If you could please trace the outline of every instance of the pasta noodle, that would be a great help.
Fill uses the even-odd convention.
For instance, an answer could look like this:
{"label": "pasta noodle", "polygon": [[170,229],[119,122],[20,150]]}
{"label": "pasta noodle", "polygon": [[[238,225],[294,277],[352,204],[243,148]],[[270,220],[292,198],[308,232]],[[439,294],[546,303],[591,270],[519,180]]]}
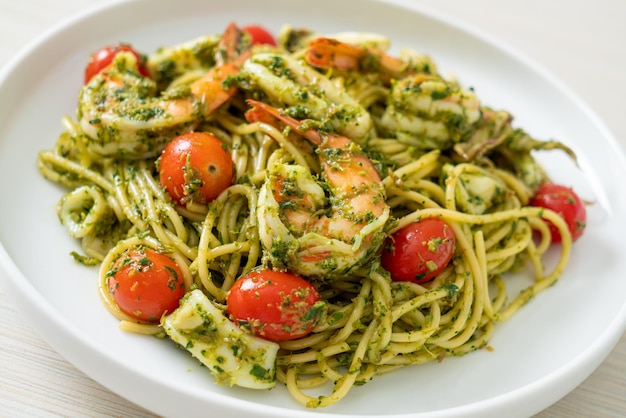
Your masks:
{"label": "pasta noodle", "polygon": [[[459,356],[487,346],[497,324],[507,320],[534,296],[554,284],[566,267],[573,240],[563,219],[550,210],[527,206],[539,182],[548,181],[530,151],[565,147],[558,143],[537,141],[511,125],[511,115],[477,104],[473,93],[439,76],[430,58],[411,52],[401,60],[406,77],[358,68],[307,69],[327,79],[347,105],[366,109],[362,119],[372,121],[365,140],[354,138],[380,170],[389,217],[377,220],[386,237],[411,223],[428,218],[441,218],[450,226],[456,238],[455,258],[433,281],[423,284],[392,280],[376,256],[340,277],[313,281],[328,305],[327,319],[310,334],[299,339],[281,342],[276,367],[277,378],[297,401],[308,407],[326,407],[344,398],[353,387],[404,366],[442,360],[447,356]],[[39,152],[38,166],[44,177],[69,189],[59,204],[58,215],[71,236],[81,241],[83,254],[73,253],[79,261],[100,266],[98,276],[101,300],[126,331],[149,334],[163,334],[160,324],[142,323],[119,310],[106,285],[113,262],[128,249],[139,245],[169,254],[182,269],[186,290],[200,289],[222,309],[228,291],[237,278],[261,266],[270,267],[273,261],[262,244],[259,232],[269,227],[258,216],[260,192],[270,166],[287,163],[299,166],[319,177],[321,170],[316,157],[292,139],[292,130],[280,130],[270,123],[247,121],[245,100],[252,98],[277,106],[275,94],[261,88],[244,63],[235,94],[218,111],[202,119],[194,129],[215,134],[230,151],[235,167],[234,184],[209,204],[177,205],[160,186],[156,164],[160,149],[150,150],[147,156],[101,155],[90,146],[94,141],[81,122],[63,118],[64,130],[53,149]],[[286,27],[281,34],[278,54],[285,59],[302,60],[308,43],[317,38],[312,31],[299,32]],[[178,67],[173,51],[169,58],[178,72],[158,80],[167,92],[186,85],[203,73],[197,68]],[[533,283],[509,302],[506,275],[530,265],[534,273]],[[551,243],[547,221],[557,227],[563,239],[558,260],[550,271],[545,271],[543,259]],[[399,97],[398,85],[404,83],[415,92],[428,92],[430,120],[415,97]],[[333,382],[330,394],[312,397],[305,391]],[[332,131],[351,130],[327,115]],[[166,50],[148,59],[154,73]],[[267,47],[246,61],[264,62]],[[416,121],[400,114],[408,109],[423,120]],[[379,59],[370,48],[355,49]],[[212,40],[214,48],[220,37],[211,35]],[[338,102],[331,107],[343,110]]]}

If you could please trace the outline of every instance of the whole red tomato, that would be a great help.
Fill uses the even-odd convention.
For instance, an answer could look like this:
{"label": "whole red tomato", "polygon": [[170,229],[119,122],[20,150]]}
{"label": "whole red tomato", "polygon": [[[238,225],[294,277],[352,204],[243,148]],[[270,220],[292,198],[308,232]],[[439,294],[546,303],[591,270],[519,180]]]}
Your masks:
{"label": "whole red tomato", "polygon": [[[585,207],[582,201],[572,188],[557,184],[551,183],[544,183],[537,191],[529,203],[532,206],[547,208],[559,214],[565,221],[574,241],[581,237],[585,229],[587,216]],[[560,233],[556,227],[551,223],[549,223],[553,242],[561,242],[562,238]]]}
{"label": "whole red tomato", "polygon": [[108,273],[107,288],[121,311],[139,320],[154,323],[158,322],[163,314],[172,312],[179,306],[179,301],[185,293],[184,279],[180,268],[172,258],[150,249],[140,248],[134,248],[124,253],[116,260]]}
{"label": "whole red tomato", "polygon": [[160,183],[174,201],[184,204],[190,201],[203,204],[209,203],[227,188],[232,185],[234,168],[233,160],[221,140],[209,133],[203,132],[190,132],[179,136],[173,139],[167,144],[158,161]]}
{"label": "whole red tomato", "polygon": [[326,304],[321,301],[321,296],[313,285],[301,277],[290,273],[270,270],[263,270],[250,273],[238,279],[229,291],[227,297],[227,309],[231,316],[237,321],[246,325],[252,333],[262,338],[273,341],[279,341],[295,339],[306,335],[312,331],[314,327],[323,320],[326,310]]}
{"label": "whole red tomato", "polygon": [[441,219],[433,218],[428,218],[410,224],[395,232],[384,244],[381,259],[382,266],[389,271],[392,279],[398,281],[411,281],[417,283],[424,283],[430,281],[444,269],[453,257],[456,241],[456,237],[448,224]]}

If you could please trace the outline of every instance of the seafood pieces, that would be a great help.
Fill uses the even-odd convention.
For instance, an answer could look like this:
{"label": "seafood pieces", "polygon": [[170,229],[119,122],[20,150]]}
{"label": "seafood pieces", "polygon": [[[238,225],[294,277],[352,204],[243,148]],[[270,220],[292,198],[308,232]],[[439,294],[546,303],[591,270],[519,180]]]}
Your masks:
{"label": "seafood pieces", "polygon": [[156,156],[171,138],[198,126],[203,119],[214,112],[234,95],[236,88],[223,83],[228,77],[237,73],[242,62],[247,56],[247,47],[250,41],[235,25],[229,25],[216,46],[215,65],[201,77],[189,84],[166,90],[157,95],[157,82],[140,74],[136,57],[130,53],[120,52],[114,59],[111,65],[103,70],[81,89],[79,96],[78,117],[81,128],[88,138],[88,149],[95,154],[103,156],[113,156],[132,159]]}
{"label": "seafood pieces", "polygon": [[[306,138],[314,145],[323,170],[325,182],[321,185],[305,167],[280,161],[269,168],[268,178],[260,191],[258,216],[261,240],[274,264],[302,275],[328,279],[344,275],[366,263],[377,252],[385,237],[384,226],[391,212],[385,201],[384,188],[379,175],[371,161],[365,156],[360,146],[344,136],[332,134],[323,134],[274,108],[261,102],[249,101],[254,109],[248,114],[253,115],[259,110],[268,114]],[[328,189],[330,196],[326,196],[325,185]]]}

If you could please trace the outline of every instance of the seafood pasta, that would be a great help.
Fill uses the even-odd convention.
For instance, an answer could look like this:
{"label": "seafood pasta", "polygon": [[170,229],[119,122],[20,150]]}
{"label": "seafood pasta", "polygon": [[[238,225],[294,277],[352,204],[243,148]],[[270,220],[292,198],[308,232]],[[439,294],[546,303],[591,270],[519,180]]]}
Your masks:
{"label": "seafood pasta", "polygon": [[[72,253],[78,262],[97,266],[101,299],[125,330],[170,339],[205,364],[219,383],[269,389],[280,381],[301,404],[314,408],[333,404],[376,376],[402,367],[462,355],[487,346],[497,324],[512,316],[535,295],[555,283],[565,269],[573,242],[583,233],[586,210],[572,189],[551,183],[532,153],[556,150],[576,157],[562,142],[537,140],[513,124],[512,115],[480,102],[475,91],[441,75],[432,59],[410,49],[391,56],[387,39],[382,35],[346,33],[327,35],[286,26],[275,39],[261,27],[239,28],[232,23],[223,31],[143,55],[128,45],[109,46],[91,57],[78,99],[76,118],[63,117],[64,130],[53,149],[39,152],[38,167],[44,176],[68,189],[58,205],[59,219],[83,249]],[[506,275],[515,270],[529,275],[529,288],[508,300]],[[554,266],[545,271],[542,257],[553,243],[561,254]]]}

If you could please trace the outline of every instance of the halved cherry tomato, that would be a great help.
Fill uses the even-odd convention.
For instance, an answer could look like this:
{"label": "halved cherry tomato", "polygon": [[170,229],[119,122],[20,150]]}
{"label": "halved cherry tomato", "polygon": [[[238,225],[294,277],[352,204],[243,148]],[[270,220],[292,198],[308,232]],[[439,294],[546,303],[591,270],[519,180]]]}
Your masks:
{"label": "halved cherry tomato", "polygon": [[173,200],[181,204],[191,201],[204,204],[212,201],[223,191],[232,185],[232,181],[234,168],[232,159],[221,140],[209,133],[203,132],[189,132],[181,135],[173,139],[167,144],[158,161],[160,182]]}
{"label": "halved cherry tomato", "polygon": [[238,279],[230,289],[227,296],[227,309],[231,316],[242,325],[250,329],[252,333],[262,338],[273,341],[281,341],[295,339],[306,335],[323,320],[326,310],[326,304],[321,301],[321,296],[313,285],[299,276],[289,273],[270,270],[252,272]]}
{"label": "halved cherry tomato", "polygon": [[182,272],[174,260],[166,255],[158,253],[154,250],[136,247],[122,254],[114,263],[107,275],[107,287],[120,309],[127,314],[139,320],[149,322],[158,322],[163,314],[174,311],[179,306],[179,301],[185,293],[185,288]]}
{"label": "halved cherry tomato", "polygon": [[381,259],[382,266],[389,271],[392,279],[398,281],[409,281],[417,283],[424,283],[429,281],[444,270],[452,258],[456,242],[456,237],[448,224],[439,218],[428,218],[409,224],[396,232],[384,243]]}
{"label": "halved cherry tomato", "polygon": [[[529,205],[550,209],[559,214],[565,221],[570,231],[573,240],[577,240],[583,234],[586,224],[586,209],[580,197],[575,193],[573,189],[562,185],[551,183],[543,183],[530,201]],[[551,223],[548,224],[552,235],[552,242],[561,242],[562,238],[557,228]]]}
{"label": "halved cherry tomato", "polygon": [[252,43],[255,45],[260,44],[265,44],[275,46],[277,45],[275,39],[271,33],[261,26],[257,25],[250,25],[242,28],[242,30],[250,35],[252,39]]}
{"label": "halved cherry tomato", "polygon": [[85,70],[84,83],[86,84],[97,74],[109,65],[110,65],[116,55],[120,52],[124,51],[134,54],[139,65],[138,70],[141,75],[148,77],[149,73],[147,68],[144,63],[144,57],[131,46],[127,44],[121,43],[116,45],[107,46],[91,54]]}

